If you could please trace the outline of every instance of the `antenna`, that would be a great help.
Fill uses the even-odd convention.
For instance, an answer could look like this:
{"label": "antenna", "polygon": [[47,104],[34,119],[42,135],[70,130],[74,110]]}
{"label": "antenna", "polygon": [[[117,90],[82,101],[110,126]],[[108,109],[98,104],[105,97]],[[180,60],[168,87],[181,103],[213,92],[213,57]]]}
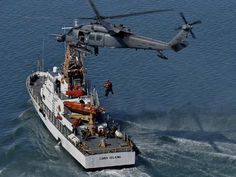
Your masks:
{"label": "antenna", "polygon": [[37,62],[37,71],[39,72],[43,72],[44,70],[44,45],[45,39],[43,39],[42,50],[41,55],[39,54]]}
{"label": "antenna", "polygon": [[40,72],[41,70],[41,64],[40,55],[38,56],[37,65],[37,70],[35,71]]}
{"label": "antenna", "polygon": [[78,19],[74,19],[74,27],[78,27],[79,26],[78,23]]}
{"label": "antenna", "polygon": [[41,66],[41,71],[44,71],[44,51],[45,39],[43,39],[42,53]]}

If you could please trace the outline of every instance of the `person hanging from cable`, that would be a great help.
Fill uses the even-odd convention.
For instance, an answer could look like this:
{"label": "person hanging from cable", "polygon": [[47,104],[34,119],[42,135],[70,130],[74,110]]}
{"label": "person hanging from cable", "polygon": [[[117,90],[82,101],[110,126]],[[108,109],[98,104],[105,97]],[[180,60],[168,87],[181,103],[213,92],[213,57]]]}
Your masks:
{"label": "person hanging from cable", "polygon": [[112,94],[114,94],[112,86],[112,82],[108,80],[104,82],[105,96],[107,97],[111,91]]}

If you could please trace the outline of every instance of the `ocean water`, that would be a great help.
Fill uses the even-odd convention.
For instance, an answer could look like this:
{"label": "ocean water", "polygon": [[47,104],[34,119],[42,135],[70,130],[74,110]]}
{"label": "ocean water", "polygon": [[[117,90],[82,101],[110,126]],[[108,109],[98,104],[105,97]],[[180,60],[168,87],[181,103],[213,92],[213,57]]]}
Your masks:
{"label": "ocean water", "polygon": [[[63,62],[64,48],[47,34],[54,33],[60,33],[62,25],[71,26],[74,18],[94,15],[85,0],[58,1],[38,0],[0,0],[0,55],[1,65],[0,74],[1,78],[0,87],[0,177],[22,177],[107,176],[145,176],[165,177],[180,176],[236,176],[236,71],[236,37],[235,33],[236,29],[235,15],[236,1],[231,0],[225,1],[163,0],[137,0],[133,1],[119,0],[94,0],[102,15],[112,15],[154,9],[173,8],[175,11],[116,20],[110,21],[118,24],[122,23],[131,28],[133,32],[165,41],[169,41],[176,33],[174,29],[183,23],[178,13],[183,11],[188,21],[202,20],[203,24],[194,26],[193,31],[198,39],[188,38],[190,45],[185,49],[178,53],[171,51],[164,52],[170,59],[166,61],[159,59],[153,51],[122,49],[101,49],[99,57],[88,56],[86,62],[89,76],[101,95],[101,102],[115,119],[119,121],[123,128],[134,140],[141,152],[137,159],[137,165],[131,168],[98,170],[93,172],[87,172],[64,150],[59,146],[41,122],[30,101],[25,86],[25,79],[36,67],[36,61],[42,50],[42,41],[45,40],[45,68],[50,69],[55,65],[59,65]],[[102,86],[105,79],[109,79],[113,82],[115,94],[104,99]],[[84,20],[79,23],[89,23]]]}

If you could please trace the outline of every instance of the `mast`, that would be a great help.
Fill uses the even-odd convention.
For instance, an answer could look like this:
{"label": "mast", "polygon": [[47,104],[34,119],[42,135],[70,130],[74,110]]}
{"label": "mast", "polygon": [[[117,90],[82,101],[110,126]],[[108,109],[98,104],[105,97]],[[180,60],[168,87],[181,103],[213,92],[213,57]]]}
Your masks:
{"label": "mast", "polygon": [[84,65],[84,59],[85,55],[83,52],[76,50],[76,48],[72,45],[68,44],[66,48],[66,51],[64,65],[63,72],[64,70],[64,78],[71,88],[73,88],[77,85],[81,86],[79,87],[84,87],[86,82],[85,70]]}
{"label": "mast", "polygon": [[44,51],[45,39],[43,39],[42,53],[41,64],[41,70],[43,73],[44,69]]}
{"label": "mast", "polygon": [[45,41],[43,38],[42,50],[41,57],[39,54],[37,61],[37,71],[42,72],[44,71],[44,41]]}

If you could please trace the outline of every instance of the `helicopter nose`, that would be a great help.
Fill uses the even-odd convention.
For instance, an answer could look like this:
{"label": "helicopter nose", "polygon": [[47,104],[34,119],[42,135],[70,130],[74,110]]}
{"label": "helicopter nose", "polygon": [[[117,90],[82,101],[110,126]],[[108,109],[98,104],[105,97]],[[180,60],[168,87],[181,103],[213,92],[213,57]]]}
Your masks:
{"label": "helicopter nose", "polygon": [[65,42],[65,37],[66,39],[65,35],[61,35],[63,36],[57,36],[56,40],[59,42]]}

